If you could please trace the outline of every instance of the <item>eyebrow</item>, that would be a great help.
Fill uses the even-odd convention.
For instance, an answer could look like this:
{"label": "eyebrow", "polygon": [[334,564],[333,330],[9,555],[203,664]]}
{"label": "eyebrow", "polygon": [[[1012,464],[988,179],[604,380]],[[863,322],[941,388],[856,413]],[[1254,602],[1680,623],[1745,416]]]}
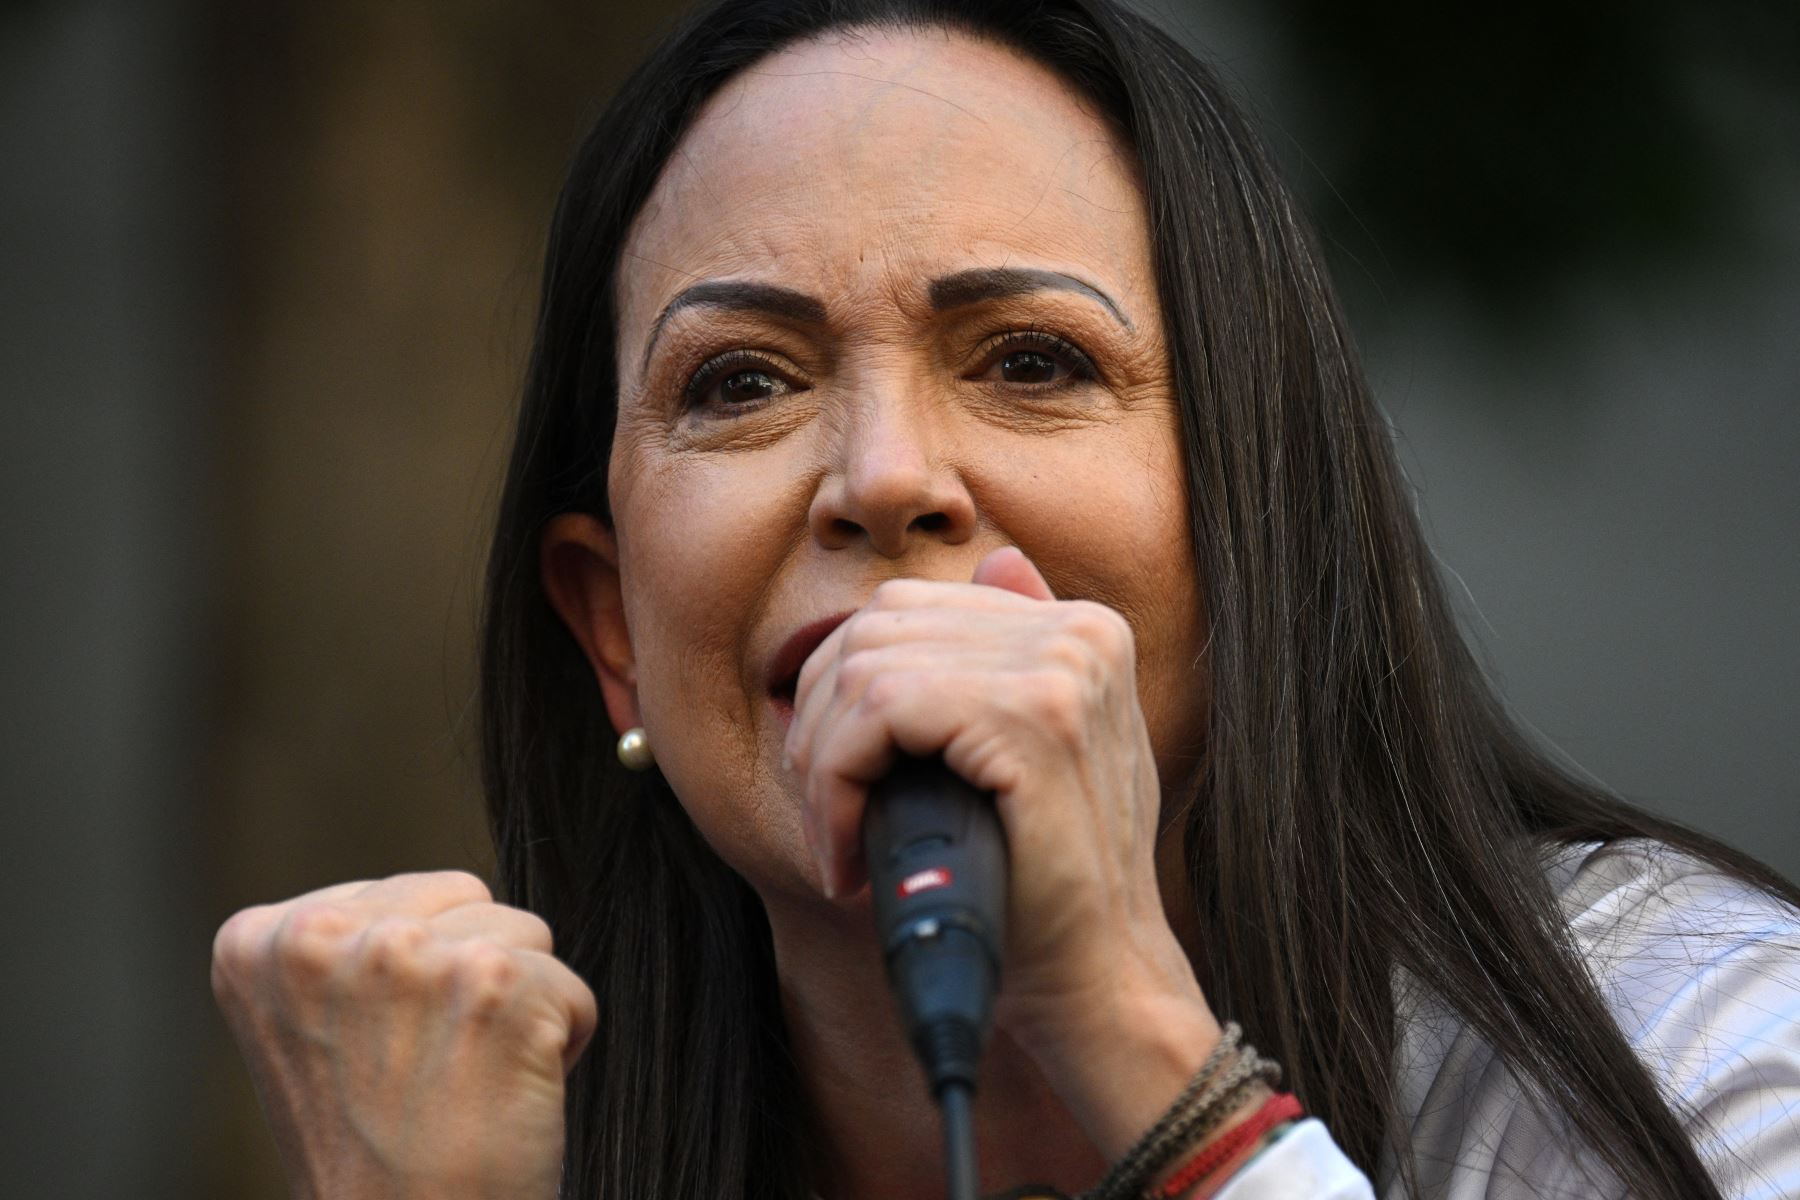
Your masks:
{"label": "eyebrow", "polygon": [[652,351],[667,321],[676,313],[687,308],[704,306],[744,311],[761,311],[803,323],[817,325],[825,323],[826,313],[822,302],[803,293],[777,285],[735,280],[714,280],[700,283],[684,290],[668,302],[653,322],[640,364],[640,376],[647,370]]}
{"label": "eyebrow", "polygon": [[[928,286],[928,299],[933,311],[941,312],[985,301],[1045,290],[1061,290],[1081,295],[1100,303],[1128,332],[1136,329],[1114,301],[1101,290],[1066,273],[1032,268],[972,268],[933,279]],[[665,325],[674,314],[692,306],[763,312],[806,324],[821,325],[827,320],[824,304],[810,295],[777,285],[739,280],[712,280],[693,285],[670,299],[652,324],[640,364],[640,376],[647,370],[652,351]]]}
{"label": "eyebrow", "polygon": [[928,296],[933,309],[940,312],[970,304],[1043,290],[1063,290],[1085,296],[1101,304],[1126,330],[1134,330],[1132,323],[1113,300],[1099,289],[1077,278],[1060,272],[1029,268],[973,268],[934,279],[929,286]]}

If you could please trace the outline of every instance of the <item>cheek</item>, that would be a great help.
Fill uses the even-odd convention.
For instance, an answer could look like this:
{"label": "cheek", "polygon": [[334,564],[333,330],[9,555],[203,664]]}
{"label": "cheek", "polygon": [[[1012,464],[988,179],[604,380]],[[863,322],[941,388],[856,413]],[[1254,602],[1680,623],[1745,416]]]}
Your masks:
{"label": "cheek", "polygon": [[[1045,573],[1059,595],[1078,595],[1108,604],[1127,618],[1134,630],[1139,699],[1165,785],[1172,784],[1194,766],[1203,750],[1209,691],[1206,663],[1207,617],[1194,554],[1182,455],[1173,412],[1135,417],[1106,437],[1078,446],[1057,467],[1063,479],[1080,484],[1058,490],[1044,489],[1041,474],[1032,485],[1043,520],[1036,533],[1046,557],[1054,546],[1055,562]],[[1029,553],[1034,547],[1020,538]]]}
{"label": "cheek", "polygon": [[708,843],[739,872],[754,879],[785,838],[778,826],[788,808],[782,783],[768,775],[764,713],[744,653],[793,535],[792,478],[786,469],[745,458],[685,459],[674,457],[638,467],[614,490],[614,512],[619,532],[627,619],[636,663],[638,700],[659,766]]}
{"label": "cheek", "polygon": [[657,707],[672,733],[684,726],[680,705],[727,699],[716,693],[728,687],[743,701],[739,684],[742,638],[756,617],[755,604],[771,571],[776,570],[784,542],[786,514],[777,500],[779,490],[728,462],[674,458],[638,469],[615,503],[628,622],[638,665],[641,702]]}
{"label": "cheek", "polygon": [[1147,517],[1137,559],[1144,577],[1142,588],[1144,610],[1137,650],[1141,700],[1164,787],[1176,786],[1203,758],[1210,696],[1208,656],[1208,616],[1193,548],[1190,513],[1179,452],[1174,452],[1165,470],[1149,477],[1159,484],[1142,498]]}

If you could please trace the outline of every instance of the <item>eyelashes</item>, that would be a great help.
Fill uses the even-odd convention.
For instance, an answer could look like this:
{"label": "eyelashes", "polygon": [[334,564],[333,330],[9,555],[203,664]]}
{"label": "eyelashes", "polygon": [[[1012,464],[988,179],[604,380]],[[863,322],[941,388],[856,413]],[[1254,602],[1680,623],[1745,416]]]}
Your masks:
{"label": "eyelashes", "polygon": [[[1096,381],[1100,375],[1091,357],[1069,339],[1042,329],[1030,328],[999,333],[985,340],[975,354],[981,364],[976,381],[1003,392],[1036,395],[1055,394]],[[737,348],[705,360],[683,384],[680,392],[683,411],[710,410],[716,413],[735,413],[757,409],[781,395],[808,389],[791,381],[792,371],[773,356],[753,349]],[[1047,362],[1052,379],[980,379],[998,367],[1003,371],[1041,376]]]}
{"label": "eyelashes", "polygon": [[1069,369],[1068,378],[1049,382],[1005,381],[1008,385],[1055,390],[1078,383],[1090,382],[1098,378],[1098,372],[1091,358],[1071,341],[1046,330],[1030,328],[997,335],[986,342],[979,353],[984,365],[984,372],[997,364],[1006,370],[1006,365],[1019,356],[1062,359]]}
{"label": "eyelashes", "polygon": [[741,397],[737,402],[722,404],[724,408],[745,407],[746,401],[761,402],[769,397],[743,397],[744,383],[750,383],[751,388],[761,386],[750,381],[761,379],[770,387],[787,387],[780,378],[785,372],[775,360],[756,351],[745,349],[737,349],[713,357],[701,365],[682,388],[683,409],[707,407],[706,401],[714,387],[726,383],[736,383]]}

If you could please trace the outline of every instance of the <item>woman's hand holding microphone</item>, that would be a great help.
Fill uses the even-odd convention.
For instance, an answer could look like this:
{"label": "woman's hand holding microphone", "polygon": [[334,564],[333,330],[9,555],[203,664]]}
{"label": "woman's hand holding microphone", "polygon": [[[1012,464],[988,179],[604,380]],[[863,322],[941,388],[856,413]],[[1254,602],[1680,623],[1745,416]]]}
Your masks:
{"label": "woman's hand holding microphone", "polygon": [[551,953],[551,930],[533,914],[494,903],[483,882],[464,872],[438,872],[329,887],[280,904],[241,910],[220,928],[213,948],[212,987],[248,1064],[298,1200],[495,1197],[554,1200],[562,1166],[564,1078],[595,1030],[595,999],[587,986]]}
{"label": "woman's hand holding microphone", "polygon": [[859,835],[868,786],[886,771],[896,752],[943,755],[948,767],[978,788],[993,792],[1010,850],[1008,938],[995,1023],[1025,1048],[1106,1157],[1116,1158],[1162,1113],[1222,1036],[1163,909],[1154,862],[1162,788],[1137,691],[1133,634],[1123,616],[1098,603],[1056,600],[1034,565],[1015,548],[985,556],[968,584],[911,579],[887,582],[811,654],[799,677],[786,752],[802,785],[808,834],[827,894],[848,895],[866,881]]}

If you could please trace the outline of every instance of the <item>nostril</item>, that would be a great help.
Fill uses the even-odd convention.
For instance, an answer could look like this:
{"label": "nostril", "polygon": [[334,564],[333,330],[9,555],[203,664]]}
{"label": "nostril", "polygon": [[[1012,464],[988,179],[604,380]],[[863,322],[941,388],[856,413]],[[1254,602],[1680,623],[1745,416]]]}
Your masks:
{"label": "nostril", "polygon": [[932,512],[917,517],[911,523],[911,527],[923,532],[930,533],[941,532],[949,526],[949,517],[942,512]]}

